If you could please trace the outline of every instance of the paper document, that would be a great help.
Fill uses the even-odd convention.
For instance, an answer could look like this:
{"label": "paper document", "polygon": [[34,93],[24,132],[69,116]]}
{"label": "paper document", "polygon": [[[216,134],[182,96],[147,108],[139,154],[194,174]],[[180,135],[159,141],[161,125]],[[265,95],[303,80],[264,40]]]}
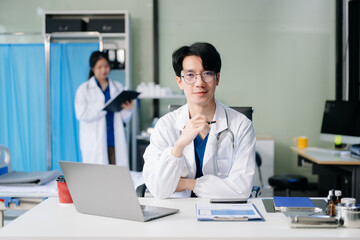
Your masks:
{"label": "paper document", "polygon": [[197,217],[198,221],[238,221],[259,220],[264,220],[261,215],[253,204],[196,204]]}

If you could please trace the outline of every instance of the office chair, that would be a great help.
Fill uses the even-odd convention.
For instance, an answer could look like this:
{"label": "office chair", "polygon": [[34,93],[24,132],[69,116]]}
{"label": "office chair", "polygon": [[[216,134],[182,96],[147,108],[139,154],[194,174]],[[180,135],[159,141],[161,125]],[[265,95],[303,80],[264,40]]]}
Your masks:
{"label": "office chair", "polygon": [[258,170],[259,177],[260,183],[262,188],[264,188],[263,178],[262,177],[261,168],[260,168],[262,164],[262,162],[261,155],[257,152],[255,152],[256,156],[255,155],[256,166]]}
{"label": "office chair", "polygon": [[255,198],[261,195],[261,188],[264,188],[263,180],[262,177],[261,170],[260,168],[262,164],[262,160],[260,154],[257,152],[255,152],[255,156],[256,166],[258,170],[259,176],[261,187],[257,186],[256,185],[252,187],[252,191],[250,197],[251,198]]}
{"label": "office chair", "polygon": [[268,181],[270,186],[272,186],[275,190],[278,189],[285,189],[286,193],[286,195],[288,198],[291,194],[291,190],[300,189],[305,190],[305,186],[306,186],[308,181],[307,178],[300,175],[278,174],[280,175],[275,175],[269,178]]}
{"label": "office chair", "polygon": [[145,195],[146,187],[145,183],[141,185],[139,185],[136,189],[136,193],[137,197],[144,197]]}

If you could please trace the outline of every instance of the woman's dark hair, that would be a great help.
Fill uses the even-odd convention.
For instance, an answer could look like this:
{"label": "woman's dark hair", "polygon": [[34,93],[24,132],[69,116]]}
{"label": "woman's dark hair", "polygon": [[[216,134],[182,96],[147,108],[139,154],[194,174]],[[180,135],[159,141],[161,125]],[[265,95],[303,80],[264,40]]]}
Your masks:
{"label": "woman's dark hair", "polygon": [[205,70],[215,71],[216,73],[220,72],[221,66],[221,59],[220,55],[214,46],[209,43],[203,42],[198,42],[188,46],[183,46],[178,49],[172,54],[172,58],[173,66],[176,76],[181,77],[182,64],[185,57],[188,56],[199,56],[202,60],[202,64]]}
{"label": "woman's dark hair", "polygon": [[96,51],[92,53],[90,57],[90,65],[89,80],[93,75],[94,77],[94,74],[92,70],[92,68],[94,68],[96,64],[99,60],[103,58],[104,59],[110,64],[107,54],[103,52],[97,51]]}

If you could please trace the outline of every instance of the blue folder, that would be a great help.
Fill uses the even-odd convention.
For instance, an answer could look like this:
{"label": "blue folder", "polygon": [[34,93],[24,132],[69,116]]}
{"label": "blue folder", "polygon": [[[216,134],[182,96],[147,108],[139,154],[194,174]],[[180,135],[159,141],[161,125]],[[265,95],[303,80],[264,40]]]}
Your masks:
{"label": "blue folder", "polygon": [[288,210],[292,208],[301,208],[305,209],[308,208],[310,209],[315,207],[314,203],[312,202],[310,198],[306,197],[277,197],[275,196],[273,197],[275,210],[279,210],[286,209]]}

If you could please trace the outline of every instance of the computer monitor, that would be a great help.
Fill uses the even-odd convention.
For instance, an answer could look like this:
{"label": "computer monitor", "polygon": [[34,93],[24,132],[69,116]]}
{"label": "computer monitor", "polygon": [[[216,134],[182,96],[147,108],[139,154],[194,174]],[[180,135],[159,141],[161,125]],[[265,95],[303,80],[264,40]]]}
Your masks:
{"label": "computer monitor", "polygon": [[325,106],[322,124],[321,131],[320,139],[326,141],[335,142],[335,136],[341,136],[341,142],[348,144],[360,144],[360,102],[335,101],[331,101],[327,100]]}

